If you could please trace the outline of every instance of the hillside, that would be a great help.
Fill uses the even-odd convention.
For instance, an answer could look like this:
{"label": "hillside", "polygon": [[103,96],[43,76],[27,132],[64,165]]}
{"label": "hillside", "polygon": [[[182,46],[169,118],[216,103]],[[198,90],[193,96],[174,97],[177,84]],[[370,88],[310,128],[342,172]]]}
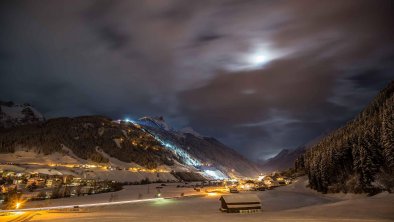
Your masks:
{"label": "hillside", "polygon": [[87,161],[120,166],[125,164],[117,164],[118,162],[125,163],[133,163],[148,169],[164,168],[169,170],[198,173],[209,178],[223,178],[231,174],[244,175],[257,174],[258,170],[253,164],[231,149],[212,138],[198,138],[192,134],[174,131],[163,121],[158,121],[154,118],[147,117],[140,119],[138,123],[129,121],[113,121],[108,118],[100,116],[87,116],[71,118],[57,118],[46,121],[4,129],[0,129],[0,153],[14,153],[21,150],[32,151],[46,155],[54,155],[58,153],[68,156],[73,156],[73,159],[79,159],[83,162]]}
{"label": "hillside", "polygon": [[357,193],[366,192],[372,193],[382,190],[394,191],[394,81],[393,81],[373,99],[373,100],[355,119],[325,137],[319,142],[308,149],[305,154],[298,158],[296,162],[296,166],[297,170],[305,170],[309,178],[310,187],[322,192],[353,192]]}
{"label": "hillside", "polygon": [[186,130],[185,129],[178,131],[174,130],[166,124],[162,117],[156,118],[142,118],[134,122],[152,135],[170,149],[177,153],[183,161],[200,169],[204,170],[215,171],[215,169],[237,176],[237,173],[246,176],[253,176],[258,175],[259,171],[258,167],[236,152],[232,149],[223,144],[214,138],[210,137],[204,137],[190,128]]}
{"label": "hillside", "polygon": [[55,152],[64,152],[63,147],[69,148],[77,157],[87,160],[91,160],[95,162],[107,162],[108,160],[101,155],[99,151],[103,151],[110,156],[122,161],[127,162],[132,161],[142,166],[149,168],[154,168],[161,164],[172,165],[175,158],[173,154],[163,147],[153,138],[150,135],[131,125],[125,125],[114,123],[108,118],[96,116],[91,116],[87,117],[65,118],[58,118],[49,120],[43,123],[22,126],[4,130],[0,135],[0,153],[14,152],[18,148],[24,148],[45,154],[51,154]]}

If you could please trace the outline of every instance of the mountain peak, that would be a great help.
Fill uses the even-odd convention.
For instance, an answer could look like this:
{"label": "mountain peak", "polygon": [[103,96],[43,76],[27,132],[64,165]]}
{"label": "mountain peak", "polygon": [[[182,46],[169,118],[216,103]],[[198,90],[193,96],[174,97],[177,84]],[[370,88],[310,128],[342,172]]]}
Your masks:
{"label": "mountain peak", "polygon": [[29,104],[25,103],[26,104],[17,104],[11,101],[6,102],[0,101],[0,128],[8,128],[17,126],[21,125],[32,124],[44,121],[45,120],[44,116],[33,107]]}
{"label": "mountain peak", "polygon": [[154,117],[150,117],[146,116],[139,119],[139,123],[143,125],[148,125],[154,127],[158,127],[164,130],[169,131],[173,129],[165,122],[165,121],[163,116]]}

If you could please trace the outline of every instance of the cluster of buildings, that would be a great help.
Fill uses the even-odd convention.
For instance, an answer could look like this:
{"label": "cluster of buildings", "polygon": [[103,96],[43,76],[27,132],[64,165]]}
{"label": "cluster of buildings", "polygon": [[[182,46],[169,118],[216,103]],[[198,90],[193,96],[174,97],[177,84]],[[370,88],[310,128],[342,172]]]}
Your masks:
{"label": "cluster of buildings", "polygon": [[292,179],[290,178],[274,174],[271,175],[260,175],[258,178],[254,179],[234,179],[226,180],[225,179],[224,184],[226,188],[230,189],[230,191],[236,191],[236,192],[240,190],[247,191],[260,190],[260,191],[290,184],[292,183]]}
{"label": "cluster of buildings", "polygon": [[113,181],[102,181],[94,179],[89,179],[77,177],[70,175],[50,175],[39,173],[24,173],[8,171],[0,172],[0,202],[2,202],[7,194],[14,192],[20,194],[22,199],[32,200],[54,198],[69,197],[114,191],[117,190],[119,185]]}
{"label": "cluster of buildings", "polygon": [[170,173],[171,171],[163,169],[149,169],[138,167],[134,167],[127,169],[132,172],[142,172],[157,173]]}
{"label": "cluster of buildings", "polygon": [[292,179],[290,178],[278,175],[266,175],[268,176],[261,175],[263,176],[259,176],[258,181],[260,181],[267,187],[275,187],[280,186],[287,185],[292,183]]}

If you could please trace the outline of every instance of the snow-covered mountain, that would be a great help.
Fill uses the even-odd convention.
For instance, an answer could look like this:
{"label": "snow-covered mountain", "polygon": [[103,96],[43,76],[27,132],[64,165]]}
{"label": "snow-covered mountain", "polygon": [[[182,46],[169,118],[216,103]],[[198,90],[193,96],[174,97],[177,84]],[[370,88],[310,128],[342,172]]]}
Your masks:
{"label": "snow-covered mountain", "polygon": [[164,117],[160,116],[161,117],[143,117],[138,120],[138,121],[140,124],[149,126],[153,127],[157,127],[163,130],[170,131],[173,129],[165,122]]}
{"label": "snow-covered mountain", "polygon": [[31,105],[27,104],[16,104],[12,102],[4,102],[0,101],[0,128],[8,128],[16,126],[36,123],[41,122],[45,120],[44,116],[33,107]]}
{"label": "snow-covered mountain", "polygon": [[224,174],[234,176],[240,175],[245,176],[253,176],[258,175],[260,169],[254,164],[232,149],[223,144],[214,138],[210,137],[204,137],[190,127],[179,130],[175,130],[167,124],[163,118],[145,117],[130,123],[136,124],[151,135],[164,146],[171,150],[185,163],[193,168],[209,172],[209,173],[214,174],[210,171],[216,171],[217,175]]}
{"label": "snow-covered mountain", "polygon": [[295,164],[295,160],[301,155],[305,153],[305,146],[301,146],[293,150],[285,149],[281,150],[277,155],[272,158],[268,159],[262,166],[263,171],[267,172],[284,170],[290,168],[294,168]]}
{"label": "snow-covered mountain", "polygon": [[192,173],[194,178],[203,177],[210,179],[218,179],[233,176],[255,176],[259,174],[258,167],[236,152],[213,138],[205,137],[191,129],[178,131],[169,126],[162,117],[157,118],[145,117],[137,120],[119,121],[114,121],[106,117],[98,116],[84,116],[82,117],[49,119],[38,125],[32,124],[25,127],[8,128],[0,134],[0,153],[14,153],[21,149],[51,155],[58,153],[64,153],[64,146],[75,155],[74,159],[104,163],[118,166],[119,160],[127,165],[135,165],[150,169],[164,168],[174,173],[176,177],[184,177]]}

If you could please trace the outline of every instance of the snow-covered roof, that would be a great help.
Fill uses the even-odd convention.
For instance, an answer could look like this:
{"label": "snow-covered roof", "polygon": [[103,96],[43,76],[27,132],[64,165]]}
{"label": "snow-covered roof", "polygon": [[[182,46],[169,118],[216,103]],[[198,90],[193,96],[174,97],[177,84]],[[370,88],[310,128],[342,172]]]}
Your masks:
{"label": "snow-covered roof", "polygon": [[238,203],[245,203],[256,204],[260,204],[261,202],[260,198],[255,194],[236,194],[232,195],[224,195],[220,198],[223,199],[227,204]]}
{"label": "snow-covered roof", "polygon": [[37,173],[51,175],[62,175],[64,174],[55,169],[44,168],[40,168],[38,169],[33,169],[28,171],[31,171],[33,173]]}

